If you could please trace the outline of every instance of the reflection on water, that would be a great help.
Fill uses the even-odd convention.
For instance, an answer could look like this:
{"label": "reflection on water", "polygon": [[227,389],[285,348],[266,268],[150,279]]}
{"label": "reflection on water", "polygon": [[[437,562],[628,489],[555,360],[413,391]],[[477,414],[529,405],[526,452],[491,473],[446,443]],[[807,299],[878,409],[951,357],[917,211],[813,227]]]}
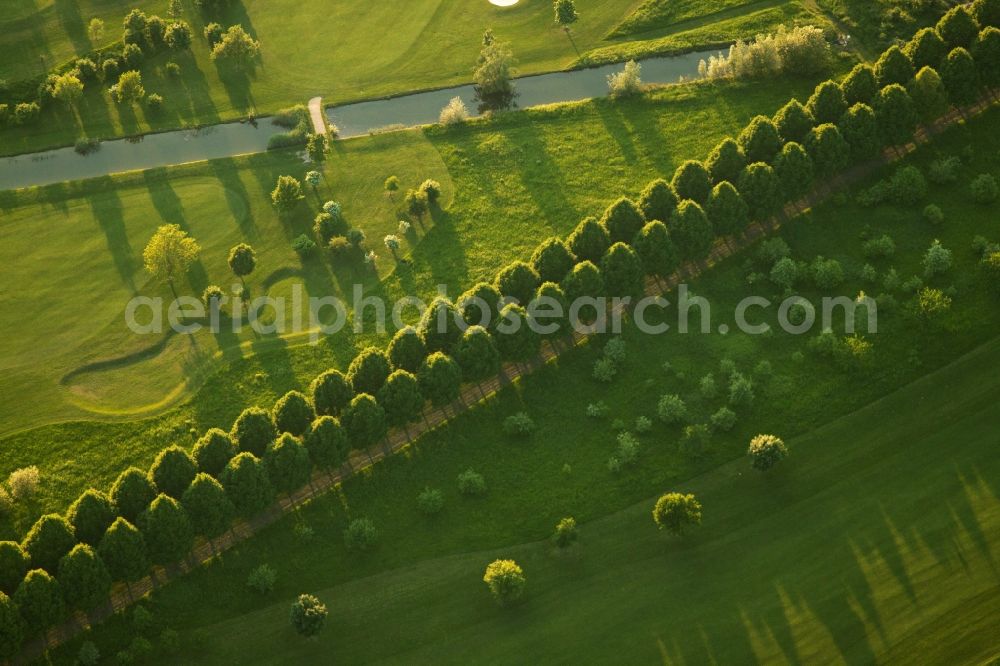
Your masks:
{"label": "reflection on water", "polygon": [[[99,148],[84,157],[70,147],[14,157],[0,158],[0,190],[10,189],[97,177],[117,173],[161,167],[265,151],[270,136],[285,131],[262,118],[259,123],[235,122],[193,130],[179,130],[101,143]],[[460,96],[471,110],[475,109],[472,85],[340,106],[327,111],[328,118],[339,128],[342,139],[362,135],[387,126],[413,126],[436,122],[441,109],[455,96]],[[607,75],[623,68],[620,64],[591,69],[554,73],[522,78],[517,81],[518,106],[522,108],[558,102],[585,99],[607,94]],[[710,54],[705,52],[642,61],[642,78],[645,83],[673,83],[683,76],[692,77],[697,74],[698,62]]]}

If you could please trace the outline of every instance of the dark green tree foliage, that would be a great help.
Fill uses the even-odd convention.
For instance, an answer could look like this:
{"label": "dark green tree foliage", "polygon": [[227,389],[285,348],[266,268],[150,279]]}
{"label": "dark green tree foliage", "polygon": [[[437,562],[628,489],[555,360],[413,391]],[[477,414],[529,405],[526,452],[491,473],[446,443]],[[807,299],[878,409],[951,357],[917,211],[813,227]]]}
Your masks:
{"label": "dark green tree foliage", "polygon": [[391,374],[386,383],[378,393],[377,400],[385,411],[387,423],[391,426],[399,427],[418,420],[423,409],[425,401],[420,391],[415,375],[405,370],[396,370]]}
{"label": "dark green tree foliage", "polygon": [[311,391],[314,408],[319,415],[337,416],[349,404],[354,395],[353,387],[345,375],[337,369],[331,369],[317,376],[311,384]]}
{"label": "dark green tree foliage", "polygon": [[481,281],[461,295],[456,304],[463,320],[468,326],[479,325],[488,328],[492,327],[497,321],[502,296],[495,286]]}
{"label": "dark green tree foliage", "polygon": [[389,344],[388,355],[393,368],[414,372],[420,367],[427,354],[427,348],[422,338],[413,326],[407,326],[396,332]]}
{"label": "dark green tree foliage", "polygon": [[875,65],[875,73],[881,88],[894,84],[905,86],[914,75],[914,65],[898,46],[894,45],[882,53]]}
{"label": "dark green tree foliage", "polygon": [[716,185],[705,207],[706,214],[714,230],[717,235],[737,235],[742,233],[749,222],[749,208],[736,188],[730,181],[724,181]]}
{"label": "dark green tree foliage", "polygon": [[[531,315],[539,326],[538,331],[543,338],[555,337],[567,331],[569,303],[561,286],[554,282],[543,282],[528,309]],[[461,366],[461,360],[457,358]]]}
{"label": "dark green tree foliage", "polygon": [[668,182],[661,178],[651,181],[642,192],[639,201],[639,206],[644,218],[649,221],[658,220],[662,222],[669,220],[675,210],[679,200],[673,188]]}
{"label": "dark green tree foliage", "polygon": [[309,637],[317,635],[322,629],[328,614],[327,608],[314,595],[303,594],[293,603],[290,614],[290,621],[296,632],[303,636]]}
{"label": "dark green tree foliage", "polygon": [[738,185],[738,189],[749,207],[751,218],[756,221],[765,221],[779,209],[784,198],[781,184],[773,168],[765,163],[756,163],[748,166],[741,175]]}
{"label": "dark green tree foliage", "polygon": [[73,527],[76,539],[84,543],[96,546],[108,528],[117,516],[114,504],[106,493],[92,489],[88,489],[71,505],[67,514],[67,519]]}
{"label": "dark green tree foliage", "polygon": [[1000,27],[1000,0],[975,0],[972,5],[972,10],[973,16],[982,28],[991,27]]}
{"label": "dark green tree foliage", "polygon": [[24,636],[23,621],[14,602],[7,594],[0,592],[0,659],[11,658],[19,652]]}
{"label": "dark green tree foliage", "polygon": [[795,199],[806,194],[813,185],[814,171],[812,160],[803,146],[795,142],[790,142],[785,145],[775,162],[774,169],[780,183],[785,199]]}
{"label": "dark green tree foliage", "polygon": [[946,45],[950,49],[971,47],[978,34],[980,29],[976,20],[967,8],[963,5],[959,5],[952,8],[942,16],[936,27],[937,31]]}
{"label": "dark green tree foliage", "polygon": [[782,143],[775,123],[765,116],[755,116],[739,135],[738,142],[744,150],[748,163],[762,162],[770,163],[781,148]]}
{"label": "dark green tree foliage", "polygon": [[313,407],[306,396],[298,391],[290,391],[280,398],[275,405],[274,409],[273,418],[279,432],[288,433],[298,437],[304,434],[315,417],[315,413]]}
{"label": "dark green tree foliage", "polygon": [[499,352],[494,337],[484,328],[480,326],[470,326],[465,332],[455,351],[455,359],[460,367],[465,381],[477,382],[494,376],[499,372],[500,364]]}
{"label": "dark green tree foliage", "polygon": [[240,243],[231,249],[228,259],[229,266],[234,274],[242,280],[253,272],[256,266],[257,260],[255,250],[249,245],[245,243]]}
{"label": "dark green tree foliage", "polygon": [[181,504],[190,520],[192,528],[195,534],[211,539],[221,535],[229,528],[236,513],[235,507],[219,481],[205,473],[199,473],[182,497]]}
{"label": "dark green tree foliage", "polygon": [[164,565],[173,563],[187,555],[193,545],[194,535],[190,521],[184,509],[176,499],[165,494],[160,494],[140,518],[140,529],[146,542],[149,556],[152,563]]}
{"label": "dark green tree foliage", "polygon": [[175,499],[180,497],[190,484],[197,472],[197,464],[188,452],[184,449],[175,445],[162,450],[157,456],[150,471],[150,476],[159,492],[166,494]]}
{"label": "dark green tree foliage", "polygon": [[30,561],[29,557],[20,544],[12,541],[0,541],[0,592],[12,595],[29,569]]}
{"label": "dark green tree foliage", "polygon": [[305,444],[314,466],[321,469],[330,469],[338,467],[348,459],[350,448],[346,433],[338,420],[330,416],[321,416],[313,424],[305,439]]}
{"label": "dark green tree foliage", "polygon": [[496,284],[497,288],[502,295],[510,299],[516,299],[517,303],[525,304],[529,302],[540,283],[540,277],[533,267],[522,261],[515,261],[501,269],[497,275]]}
{"label": "dark green tree foliage", "polygon": [[71,608],[88,611],[107,601],[112,583],[111,577],[104,562],[99,558],[93,548],[86,544],[78,544],[59,562],[58,579],[66,604]]}
{"label": "dark green tree foliage", "polygon": [[979,80],[976,65],[970,53],[964,48],[955,48],[947,56],[941,68],[940,75],[952,104],[960,106],[972,103],[978,97]]}
{"label": "dark green tree foliage", "polygon": [[61,590],[58,581],[44,570],[36,569],[29,572],[16,591],[14,597],[14,601],[19,609],[25,625],[32,633],[41,633],[62,619],[64,612],[64,604]]}
{"label": "dark green tree foliage", "polygon": [[712,178],[710,173],[702,162],[695,160],[687,160],[678,167],[673,177],[672,186],[679,199],[687,199],[702,203],[706,201],[711,191],[712,185]]}
{"label": "dark green tree foliage", "polygon": [[878,81],[873,67],[864,63],[855,66],[843,81],[841,85],[846,103],[850,106],[860,103],[871,105],[879,89]]}
{"label": "dark green tree foliage", "polygon": [[915,69],[926,67],[938,68],[948,51],[948,47],[935,29],[931,28],[923,28],[916,33],[911,41],[903,47],[904,52],[909,58]]}
{"label": "dark green tree foliage", "polygon": [[908,91],[921,118],[927,121],[935,120],[948,111],[950,104],[949,95],[942,80],[937,71],[929,67],[923,67],[908,87]]}
{"label": "dark green tree foliage", "polygon": [[[464,324],[459,311],[450,300],[442,296],[438,296],[431,303],[422,315],[417,327],[418,331],[425,341],[428,352],[440,351],[449,352],[461,337]],[[377,387],[368,386],[373,390],[369,391],[356,388],[356,392],[367,392],[373,395],[380,388],[381,384],[388,375],[388,370]]]}
{"label": "dark green tree foliage", "polygon": [[677,210],[669,223],[669,233],[682,260],[699,261],[707,257],[711,250],[714,239],[713,229],[702,207],[694,201],[686,200],[680,203]]}
{"label": "dark green tree foliage", "polygon": [[439,352],[435,352],[428,356],[423,366],[418,373],[418,382],[421,393],[435,406],[439,407],[450,403],[458,398],[462,375],[460,367],[451,357]]}
{"label": "dark green tree foliage", "polygon": [[[774,123],[781,139],[785,142],[793,141],[802,142],[815,125],[815,120],[807,109],[796,99],[792,99],[778,111],[774,119]],[[735,177],[738,179],[739,174]]]}
{"label": "dark green tree foliage", "polygon": [[872,108],[866,104],[858,103],[851,107],[841,120],[839,124],[840,133],[849,146],[851,159],[857,162],[867,161],[876,157],[881,148],[876,117]]}
{"label": "dark green tree foliage", "polygon": [[[387,433],[387,427],[385,411],[370,394],[361,393],[355,396],[350,405],[343,413],[341,421],[352,447],[358,449],[364,449],[378,442]],[[429,358],[434,358],[434,353]]]}
{"label": "dark green tree foliage", "polygon": [[[613,203],[605,212],[600,222],[608,231],[612,243],[621,242],[630,242],[646,222],[639,208],[632,200],[622,197]],[[523,305],[528,301],[521,301]]]}
{"label": "dark green tree foliage", "polygon": [[277,491],[289,494],[305,485],[309,480],[312,471],[311,461],[307,450],[300,440],[288,433],[284,433],[269,449],[265,455],[264,462],[268,477],[273,487]]}
{"label": "dark green tree foliage", "polygon": [[540,335],[530,325],[531,318],[523,305],[510,303],[500,310],[501,322],[498,324],[496,338],[497,347],[502,358],[514,361],[526,361],[537,355],[541,341]]}
{"label": "dark green tree foliage", "polygon": [[262,456],[268,447],[277,438],[277,431],[270,413],[262,408],[256,406],[245,409],[236,420],[232,428],[230,435],[237,445],[240,452],[246,452],[258,457]]}
{"label": "dark green tree foliage", "polygon": [[568,238],[569,247],[578,260],[595,262],[599,261],[610,245],[610,237],[607,230],[593,217],[587,217],[580,223]]}
{"label": "dark green tree foliage", "polygon": [[807,138],[805,146],[811,158],[817,174],[823,177],[829,177],[841,171],[847,166],[850,156],[850,148],[835,124],[825,123],[813,129]]}
{"label": "dark green tree foliage", "polygon": [[542,282],[550,281],[557,282],[563,279],[575,263],[576,259],[563,240],[553,237],[544,241],[537,247],[532,256],[531,263]]}
{"label": "dark green tree foliage", "polygon": [[246,517],[252,516],[262,511],[274,501],[274,490],[267,475],[264,465],[261,459],[248,452],[244,452],[239,454],[230,461],[223,472],[221,480],[223,486],[239,514]]}
{"label": "dark green tree foliage", "polygon": [[219,476],[231,458],[236,455],[237,449],[236,445],[228,433],[218,428],[211,428],[198,441],[193,450],[193,455],[199,471],[215,477]]}
{"label": "dark green tree foliage", "polygon": [[993,27],[988,27],[981,32],[973,50],[974,59],[978,68],[980,79],[982,83],[990,87],[1000,86],[1000,29]]}
{"label": "dark green tree foliage", "polygon": [[125,518],[119,517],[108,530],[99,545],[97,551],[113,579],[128,582],[132,582],[141,578],[149,570],[149,562],[144,538],[139,530]]}
{"label": "dark green tree foliage", "polygon": [[65,518],[57,514],[47,514],[39,518],[30,529],[23,542],[22,546],[30,558],[30,564],[32,568],[43,569],[51,573],[55,573],[61,558],[72,549],[77,542],[72,527]]}
{"label": "dark green tree foliage", "polygon": [[642,263],[644,271],[648,274],[661,277],[666,277],[670,275],[677,269],[679,262],[677,250],[664,223],[659,220],[655,220],[646,224],[634,240],[633,245]]}
{"label": "dark green tree foliage", "polygon": [[[373,396],[384,384],[391,371],[391,365],[387,356],[382,350],[374,346],[370,346],[361,351],[350,363],[348,371],[348,377],[356,394],[366,393]],[[420,325],[423,329],[423,320]]]}
{"label": "dark green tree foliage", "polygon": [[134,467],[130,467],[121,473],[113,484],[111,491],[111,498],[117,509],[117,514],[132,522],[137,521],[138,517],[149,505],[156,495],[156,491],[147,473]]}
{"label": "dark green tree foliage", "polygon": [[913,102],[909,95],[901,85],[893,84],[882,89],[876,101],[875,110],[880,136],[887,145],[901,145],[910,141],[913,137],[917,120],[917,113]]}
{"label": "dark green tree foliage", "polygon": [[563,282],[562,286],[567,298],[571,302],[583,297],[599,297],[605,295],[605,287],[603,277],[595,264],[588,260],[577,264]]}
{"label": "dark green tree foliage", "polygon": [[818,124],[831,123],[837,122],[848,108],[844,93],[840,86],[833,81],[829,80],[819,84],[805,106]]}
{"label": "dark green tree foliage", "polygon": [[619,242],[613,245],[602,260],[601,272],[604,278],[607,295],[614,297],[631,297],[636,298],[642,295],[644,286],[643,279],[644,273],[641,261],[635,251],[627,244]]}
{"label": "dark green tree foliage", "polygon": [[746,165],[746,158],[741,147],[734,139],[727,137],[716,146],[709,155],[706,165],[711,175],[713,182],[717,184],[723,181],[735,182],[739,174]]}

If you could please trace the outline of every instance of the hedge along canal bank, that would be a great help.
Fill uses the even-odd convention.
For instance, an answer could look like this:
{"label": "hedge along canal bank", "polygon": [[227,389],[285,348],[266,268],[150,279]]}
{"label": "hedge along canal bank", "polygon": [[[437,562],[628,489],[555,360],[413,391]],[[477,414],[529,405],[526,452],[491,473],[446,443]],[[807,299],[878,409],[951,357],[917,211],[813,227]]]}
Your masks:
{"label": "hedge along canal bank", "polygon": [[[273,124],[269,118],[262,118],[257,123],[241,122],[224,123],[203,128],[153,133],[142,137],[102,142],[98,149],[86,155],[79,154],[71,147],[0,158],[0,191],[99,177],[124,172],[160,168],[193,162],[265,152],[270,137],[288,130]],[[339,139],[362,136],[387,127],[410,127],[437,122],[441,109],[455,96],[462,98],[473,113],[475,109],[473,85],[467,85],[389,98],[355,103],[329,109],[326,116],[337,127]],[[517,79],[517,103],[520,108],[599,97],[608,94],[607,75],[622,70],[622,63],[595,68],[543,74]],[[698,62],[717,50],[649,59],[641,62],[643,83],[675,83],[682,77],[697,76]]]}

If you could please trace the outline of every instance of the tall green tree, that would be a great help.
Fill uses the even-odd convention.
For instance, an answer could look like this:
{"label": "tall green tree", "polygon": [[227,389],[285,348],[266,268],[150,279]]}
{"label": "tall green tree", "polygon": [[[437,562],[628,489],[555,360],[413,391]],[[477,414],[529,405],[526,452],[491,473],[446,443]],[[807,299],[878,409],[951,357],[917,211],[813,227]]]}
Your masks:
{"label": "tall green tree", "polygon": [[312,469],[311,461],[307,450],[299,439],[286,432],[269,448],[265,455],[264,462],[267,475],[274,489],[279,492],[290,494],[302,487],[309,481]]}
{"label": "tall green tree", "polygon": [[12,595],[29,569],[30,559],[20,544],[12,541],[0,541],[0,593]]}
{"label": "tall green tree", "polygon": [[189,518],[180,503],[172,497],[161,493],[140,518],[139,526],[146,543],[150,559],[153,563],[164,565],[174,563],[187,555],[193,546],[194,535]]}
{"label": "tall green tree", "polygon": [[771,119],[764,116],[755,116],[740,134],[737,140],[744,151],[748,163],[754,163],[759,162],[770,163],[774,158],[780,149],[782,144],[776,125]]}
{"label": "tall green tree", "polygon": [[193,450],[193,454],[198,470],[217,478],[228,463],[237,453],[237,446],[229,434],[218,428],[211,428],[198,441]]}
{"label": "tall green tree", "polygon": [[254,406],[246,409],[242,412],[234,423],[230,435],[237,444],[239,451],[251,453],[258,457],[262,456],[267,448],[277,438],[277,430],[270,412],[262,408]]}
{"label": "tall green tree", "polygon": [[873,109],[866,104],[859,103],[851,107],[841,120],[838,126],[841,134],[849,146],[851,158],[856,162],[866,161],[875,158],[881,149],[881,143],[878,132],[878,123]]}
{"label": "tall green tree", "polygon": [[[439,296],[434,299],[423,313],[417,327],[419,333],[425,342],[428,352],[440,351],[449,353],[462,335],[464,322],[458,309],[447,297]],[[380,386],[369,392],[374,394]]]}
{"label": "tall green tree", "polygon": [[21,545],[30,558],[31,567],[53,573],[57,571],[59,560],[77,544],[72,527],[65,518],[57,514],[48,514],[40,517],[33,525]]}
{"label": "tall green tree", "polygon": [[390,376],[377,395],[377,402],[385,409],[386,421],[390,426],[403,427],[410,423],[418,420],[423,410],[425,400],[420,391],[416,376],[405,370],[396,370]]}
{"label": "tall green tree", "polygon": [[723,181],[735,182],[739,174],[746,165],[746,157],[738,143],[730,136],[720,142],[711,152],[706,162],[706,166],[710,172],[713,182],[717,184]]}
{"label": "tall green tree", "polygon": [[153,277],[167,282],[171,289],[174,290],[174,279],[187,272],[191,265],[196,261],[201,250],[200,245],[176,224],[166,224],[159,227],[147,244],[143,252],[143,260],[145,269]]}
{"label": "tall green tree", "polygon": [[460,367],[465,381],[478,382],[496,375],[500,367],[500,358],[494,337],[484,328],[480,326],[470,326],[465,332],[455,351],[455,359]]}
{"label": "tall green tree", "polygon": [[0,591],[0,658],[8,659],[13,657],[20,651],[24,636],[24,629],[23,622],[15,602],[6,594]]}
{"label": "tall green tree", "polygon": [[[605,212],[601,220],[602,225],[607,229],[612,243],[622,242],[626,243],[632,240],[646,222],[638,206],[630,199],[623,197],[613,203]],[[529,301],[520,301],[525,304]]]}
{"label": "tall green tree", "polygon": [[318,468],[327,470],[338,467],[348,460],[350,448],[346,433],[339,421],[331,416],[320,416],[313,424],[309,432],[306,436],[304,442],[314,466]]}
{"label": "tall green tree", "polygon": [[308,398],[302,392],[293,390],[288,392],[276,402],[273,413],[274,422],[279,432],[288,433],[300,438],[307,430],[315,417],[315,412]]}
{"label": "tall green tree", "polygon": [[313,381],[310,387],[313,404],[317,414],[334,416],[339,414],[350,402],[354,395],[353,388],[348,378],[338,370],[332,369],[319,374]]}
{"label": "tall green tree", "polygon": [[537,355],[541,341],[540,337],[531,324],[531,317],[523,305],[511,303],[502,308],[500,314],[500,322],[497,327],[496,338],[497,347],[502,358],[517,362],[529,360]]}
{"label": "tall green tree", "polygon": [[678,252],[668,232],[666,225],[657,219],[646,224],[634,240],[633,245],[642,262],[644,270],[648,274],[660,277],[666,277],[670,275],[677,269],[679,262]]}
{"label": "tall green tree", "polygon": [[147,473],[134,467],[130,467],[121,473],[117,478],[112,487],[110,496],[116,507],[118,514],[131,522],[137,521],[139,516],[149,505],[157,494],[152,482],[149,478]]}
{"label": "tall green tree", "polygon": [[873,103],[879,89],[878,80],[873,67],[865,63],[858,63],[849,73],[841,85],[846,103],[850,106],[861,103],[869,105]]}
{"label": "tall green tree", "polygon": [[197,472],[197,464],[186,450],[175,445],[162,450],[155,459],[150,471],[150,476],[159,491],[175,499],[179,498],[190,484]]}
{"label": "tall green tree", "polygon": [[941,68],[940,75],[951,102],[956,106],[962,106],[974,102],[978,96],[979,82],[977,67],[969,51],[964,48],[955,48],[947,56]]}
{"label": "tall green tree", "polygon": [[764,221],[778,211],[784,198],[783,189],[775,171],[770,165],[758,162],[748,166],[741,175],[737,187],[750,209],[751,220]]}
{"label": "tall green tree", "polygon": [[932,28],[923,28],[916,33],[910,42],[903,47],[904,52],[909,58],[916,70],[925,67],[938,68],[949,50],[944,41],[936,30]]}
{"label": "tall green tree", "polygon": [[373,396],[384,384],[391,371],[391,366],[388,358],[384,351],[374,346],[370,346],[361,351],[352,361],[349,366],[347,375],[353,387],[356,394],[365,393]]}
{"label": "tall green tree", "polygon": [[774,123],[781,140],[785,142],[802,142],[816,123],[813,117],[806,107],[801,104],[797,99],[792,99],[778,111],[774,118]]}
{"label": "tall green tree", "polygon": [[669,222],[668,231],[682,260],[697,261],[705,259],[711,250],[714,239],[713,229],[702,207],[694,201],[684,200],[679,205],[677,210]]}
{"label": "tall green tree", "polygon": [[585,261],[598,262],[610,246],[610,237],[607,229],[591,216],[581,221],[568,238],[568,245],[578,261]]}
{"label": "tall green tree", "polygon": [[479,325],[488,329],[494,326],[497,322],[500,304],[502,297],[499,291],[494,285],[484,282],[479,282],[461,295],[456,302],[460,317],[468,326]]}
{"label": "tall green tree", "polygon": [[904,87],[914,75],[914,69],[913,64],[902,50],[897,46],[893,45],[881,54],[874,67],[879,86],[883,88],[890,85],[897,84]]}
{"label": "tall green tree", "polygon": [[702,162],[695,160],[687,160],[680,165],[675,172],[671,185],[680,199],[688,199],[700,203],[705,202],[710,194],[712,186],[712,178],[710,173]]}
{"label": "tall green tree", "polygon": [[805,147],[811,158],[818,175],[826,177],[830,177],[843,170],[848,164],[850,157],[850,148],[835,124],[824,123],[813,129],[807,137]]}
{"label": "tall green tree", "polygon": [[702,517],[702,507],[693,494],[667,493],[660,497],[653,508],[653,519],[659,529],[664,530],[674,536],[681,536],[688,527],[701,524]]}
{"label": "tall green tree", "polygon": [[517,94],[514,78],[515,59],[508,43],[497,42],[491,30],[487,30],[483,37],[482,48],[473,75],[475,98],[478,104],[478,111],[482,113],[508,110],[514,106]]}
{"label": "tall green tree", "polygon": [[110,593],[112,579],[105,564],[90,545],[79,544],[60,560],[58,571],[58,579],[66,604],[71,608],[88,611],[107,601]]}
{"label": "tall green tree", "polygon": [[128,582],[139,580],[149,570],[149,562],[144,538],[139,530],[125,518],[119,517],[106,532],[99,545],[97,551],[100,558],[105,564],[113,579]]}
{"label": "tall green tree", "polygon": [[644,286],[643,280],[644,274],[641,261],[634,250],[623,242],[616,242],[608,251],[602,260],[601,271],[604,278],[607,295],[615,297],[627,297],[638,298],[643,294]]}
{"label": "tall green tree", "polygon": [[576,258],[562,239],[555,237],[551,237],[540,244],[533,253],[531,263],[541,282],[560,282],[575,264]]}
{"label": "tall green tree", "polygon": [[915,108],[922,119],[928,122],[935,120],[947,112],[950,104],[948,92],[938,72],[930,67],[925,66],[918,73],[908,88],[908,92],[914,103]]}
{"label": "tall green tree", "polygon": [[428,353],[426,346],[423,339],[414,327],[407,326],[397,331],[391,340],[387,351],[392,367],[414,373],[418,371]]}
{"label": "tall green tree", "polygon": [[248,452],[242,452],[233,458],[227,465],[222,474],[221,482],[227,494],[235,506],[238,513],[245,517],[250,517],[262,511],[274,501],[274,491],[263,463],[260,458]]}
{"label": "tall green tree", "polygon": [[835,123],[840,119],[848,107],[843,90],[836,82],[829,80],[819,84],[805,106],[818,124]]}
{"label": "tall green tree", "polygon": [[256,253],[251,245],[244,243],[240,243],[232,248],[228,256],[228,263],[232,271],[241,281],[245,289],[245,278],[253,272],[257,263]]}
{"label": "tall green tree", "polygon": [[901,145],[912,140],[916,128],[917,114],[914,103],[904,88],[896,83],[881,89],[874,108],[879,128],[879,135],[887,145]]}
{"label": "tall green tree", "polygon": [[605,287],[603,278],[598,267],[592,262],[588,260],[578,263],[564,280],[562,285],[568,300],[572,302],[584,297],[590,297],[595,298],[605,295]]}
{"label": "tall green tree", "polygon": [[[638,203],[645,219],[649,221],[658,220],[665,223],[671,217],[677,206],[679,200],[672,186],[660,177],[650,182],[642,192]],[[598,257],[603,255],[603,251]]]}
{"label": "tall green tree", "polygon": [[34,569],[29,572],[15,593],[14,600],[28,629],[34,633],[41,633],[53,626],[63,618],[65,607],[59,582],[46,571],[41,569]]}
{"label": "tall green tree", "polygon": [[980,26],[968,8],[963,5],[957,5],[944,14],[938,22],[936,29],[947,46],[951,49],[971,47],[979,32]]}
{"label": "tall green tree", "polygon": [[533,267],[522,261],[514,261],[503,268],[499,271],[496,280],[496,287],[503,296],[513,299],[522,304],[527,304],[531,299],[540,283],[540,277]]}
{"label": "tall green tree", "polygon": [[434,352],[428,356],[417,375],[420,391],[434,406],[439,407],[454,401],[459,395],[462,374],[459,366],[453,358],[441,352]]}
{"label": "tall green tree", "polygon": [[731,181],[723,181],[716,185],[705,207],[706,214],[714,230],[717,235],[737,235],[742,234],[749,222],[749,207]]}
{"label": "tall green tree", "polygon": [[77,540],[92,546],[96,545],[117,516],[114,503],[106,493],[93,489],[88,489],[71,505],[67,514],[67,519],[72,526]]}
{"label": "tall green tree", "polygon": [[211,539],[220,536],[229,528],[236,513],[236,508],[219,481],[205,473],[199,473],[185,492],[181,500],[181,504],[190,520],[192,529],[195,534]]}
{"label": "tall green tree", "polygon": [[544,338],[553,338],[566,332],[568,323],[569,303],[565,293],[560,285],[554,282],[543,282],[538,289],[534,298],[528,309],[529,313],[539,325],[538,333]]}
{"label": "tall green tree", "polygon": [[987,86],[994,87],[1000,85],[1000,29],[993,27],[988,27],[981,32],[973,49],[973,55],[978,69],[981,82]]}

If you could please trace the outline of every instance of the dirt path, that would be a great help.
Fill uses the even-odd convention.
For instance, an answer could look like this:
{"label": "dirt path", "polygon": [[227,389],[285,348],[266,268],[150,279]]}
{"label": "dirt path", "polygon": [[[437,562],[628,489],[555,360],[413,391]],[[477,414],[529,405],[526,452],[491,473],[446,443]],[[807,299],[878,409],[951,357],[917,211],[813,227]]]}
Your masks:
{"label": "dirt path", "polygon": [[[316,471],[308,484],[290,496],[281,498],[268,510],[250,520],[241,520],[226,534],[211,541],[201,540],[185,560],[169,567],[157,567],[146,577],[130,585],[118,584],[113,591],[109,603],[87,614],[78,611],[67,621],[49,631],[46,636],[27,643],[13,664],[26,664],[42,656],[47,650],[67,642],[91,626],[134,604],[147,594],[251,537],[258,531],[273,524],[300,505],[325,493],[350,476],[407,447],[414,439],[444,424],[452,418],[486,400],[493,394],[565,352],[585,343],[588,337],[575,332],[571,337],[545,342],[538,357],[527,363],[504,363],[497,377],[475,384],[466,385],[458,399],[449,405],[425,410],[420,421],[410,427],[393,431],[380,444],[365,451],[355,451],[339,470]],[[751,245],[761,238],[779,229],[782,224],[865,178],[878,169],[901,159],[932,140],[935,134],[970,117],[983,113],[997,102],[995,90],[979,102],[961,111],[952,111],[930,126],[918,129],[913,143],[887,150],[877,159],[854,168],[821,184],[808,195],[788,205],[765,224],[753,223],[742,237],[718,238],[708,258],[699,264],[687,263],[666,280],[647,279],[645,290],[648,295],[663,294]]]}
{"label": "dirt path", "polygon": [[324,116],[324,110],[321,97],[313,97],[308,102],[308,107],[313,126],[313,133],[320,136],[324,136],[326,132],[326,128]]}

